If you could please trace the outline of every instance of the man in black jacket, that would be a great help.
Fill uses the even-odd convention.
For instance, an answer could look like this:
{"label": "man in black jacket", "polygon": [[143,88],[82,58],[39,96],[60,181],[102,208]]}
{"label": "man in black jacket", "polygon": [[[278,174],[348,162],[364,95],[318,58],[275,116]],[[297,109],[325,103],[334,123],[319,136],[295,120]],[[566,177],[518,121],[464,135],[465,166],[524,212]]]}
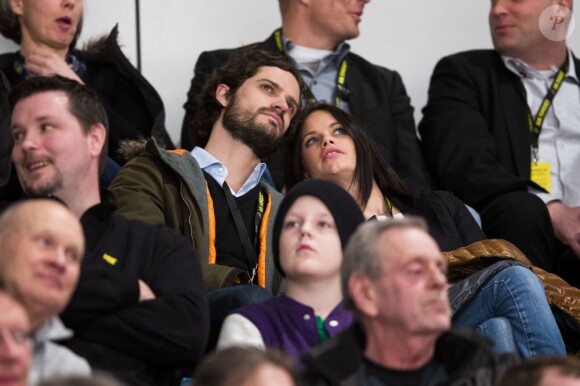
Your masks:
{"label": "man in black jacket", "polygon": [[447,291],[446,264],[436,243],[426,232],[424,222],[409,218],[384,222],[370,222],[362,225],[350,239],[345,251],[341,274],[345,306],[355,312],[358,323],[333,340],[313,350],[304,357],[306,383],[314,385],[380,385],[384,384],[429,385],[493,385],[500,379],[508,365],[514,362],[510,354],[494,355],[489,344],[471,332],[451,330],[451,311]]}
{"label": "man in black jacket", "polygon": [[193,367],[204,351],[208,329],[208,308],[199,263],[194,252],[184,238],[167,228],[128,220],[115,214],[113,205],[104,201],[99,192],[99,172],[106,158],[107,114],[94,92],[72,80],[56,76],[32,78],[21,83],[11,95],[12,111],[11,131],[14,142],[12,158],[24,191],[30,196],[55,196],[62,200],[81,221],[86,239],[86,252],[82,264],[79,285],[61,318],[76,334],[67,344],[76,353],[86,358],[93,367],[109,371],[130,385],[164,385],[170,382],[176,368]]}
{"label": "man in black jacket", "polygon": [[[283,52],[294,60],[300,72],[303,82],[303,95],[307,103],[324,100],[352,113],[360,121],[379,147],[384,158],[411,187],[411,191],[429,190],[430,183],[416,134],[412,108],[400,75],[396,72],[373,64],[350,51],[346,40],[358,37],[360,23],[364,8],[371,0],[328,0],[311,2],[290,0],[279,0],[283,26],[259,45],[266,50]],[[213,69],[222,65],[233,51],[231,48],[213,51],[203,52],[197,61],[187,100],[184,106],[186,112],[182,128],[181,147],[190,149],[197,144],[196,133],[192,131],[190,125],[198,110],[196,99],[205,81]],[[281,151],[274,154],[268,165],[278,188],[283,185]]]}
{"label": "man in black jacket", "polygon": [[17,300],[7,293],[4,284],[0,277],[0,307],[3,311],[0,314],[0,330],[2,333],[4,342],[0,347],[0,373],[4,379],[16,386],[24,386],[28,384],[28,371],[31,360],[32,349],[30,339],[30,321],[24,306]]}
{"label": "man in black jacket", "polygon": [[451,191],[481,213],[483,230],[489,238],[503,238],[517,245],[536,265],[559,274],[576,286],[580,285],[580,189],[580,130],[580,63],[566,46],[566,24],[570,18],[571,1],[531,0],[523,2],[492,1],[489,17],[490,29],[495,50],[477,50],[456,54],[442,59],[437,65],[432,76],[428,101],[420,127],[424,152],[438,187]]}

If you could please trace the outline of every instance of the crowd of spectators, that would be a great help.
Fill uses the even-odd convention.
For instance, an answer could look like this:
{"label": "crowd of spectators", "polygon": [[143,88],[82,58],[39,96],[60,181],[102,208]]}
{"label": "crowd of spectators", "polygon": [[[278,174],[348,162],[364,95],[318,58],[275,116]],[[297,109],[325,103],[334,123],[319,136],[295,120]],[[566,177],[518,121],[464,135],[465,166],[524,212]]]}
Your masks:
{"label": "crowd of spectators", "polygon": [[[75,47],[84,16],[83,0],[0,0],[0,33],[18,44],[18,51],[0,56],[0,384],[15,385],[352,385],[539,385],[580,383],[580,113],[580,63],[565,43],[574,0],[493,0],[490,5],[489,24],[494,49],[463,52],[441,59],[434,71],[422,120],[417,127],[401,75],[352,53],[347,41],[358,37],[363,10],[370,0],[278,0],[283,24],[264,41],[237,48],[203,52],[197,61],[186,101],[180,148],[176,150],[165,128],[163,102],[153,87],[128,61],[117,43],[117,28],[85,50]],[[542,12],[549,11],[564,35],[548,38],[542,32]]]}

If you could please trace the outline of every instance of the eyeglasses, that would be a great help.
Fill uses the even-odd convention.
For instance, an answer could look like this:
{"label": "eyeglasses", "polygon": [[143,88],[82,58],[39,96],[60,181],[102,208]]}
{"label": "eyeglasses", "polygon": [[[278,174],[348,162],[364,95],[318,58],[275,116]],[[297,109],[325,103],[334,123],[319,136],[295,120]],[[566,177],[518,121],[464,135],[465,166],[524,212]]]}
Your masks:
{"label": "eyeglasses", "polygon": [[32,343],[32,335],[29,331],[21,329],[0,329],[0,342],[7,342],[9,338],[11,340],[18,345],[23,345]]}

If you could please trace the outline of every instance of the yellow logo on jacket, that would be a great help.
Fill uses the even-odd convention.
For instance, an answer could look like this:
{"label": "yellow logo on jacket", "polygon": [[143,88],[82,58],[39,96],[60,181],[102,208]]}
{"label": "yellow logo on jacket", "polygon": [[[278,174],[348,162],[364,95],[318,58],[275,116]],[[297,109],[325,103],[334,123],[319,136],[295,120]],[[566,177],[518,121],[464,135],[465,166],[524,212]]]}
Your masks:
{"label": "yellow logo on jacket", "polygon": [[106,253],[103,254],[103,259],[108,263],[113,266],[117,264],[118,259]]}

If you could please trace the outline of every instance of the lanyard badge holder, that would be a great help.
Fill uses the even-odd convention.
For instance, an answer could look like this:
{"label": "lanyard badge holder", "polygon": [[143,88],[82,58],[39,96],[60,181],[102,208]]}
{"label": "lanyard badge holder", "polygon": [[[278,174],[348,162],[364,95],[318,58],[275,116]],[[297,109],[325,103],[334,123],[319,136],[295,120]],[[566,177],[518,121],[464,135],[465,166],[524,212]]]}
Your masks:
{"label": "lanyard badge holder", "polygon": [[535,118],[532,117],[532,114],[528,106],[528,127],[531,134],[531,176],[531,180],[549,193],[551,190],[551,170],[549,162],[539,162],[539,138],[546,114],[552,104],[553,100],[561,86],[568,70],[568,58],[559,69],[553,82],[543,100],[537,113]]}

